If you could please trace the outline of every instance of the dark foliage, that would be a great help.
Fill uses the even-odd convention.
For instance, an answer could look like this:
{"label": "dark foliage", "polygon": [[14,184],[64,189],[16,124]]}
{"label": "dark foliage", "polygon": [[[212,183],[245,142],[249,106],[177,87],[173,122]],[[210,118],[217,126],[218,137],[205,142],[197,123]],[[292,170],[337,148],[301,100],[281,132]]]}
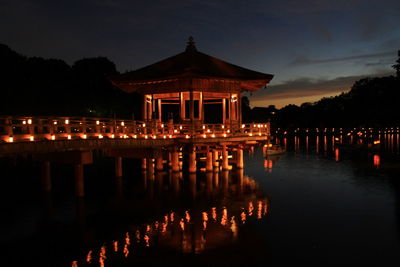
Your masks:
{"label": "dark foliage", "polygon": [[94,116],[109,117],[113,116],[131,118],[133,113],[140,118],[140,98],[134,94],[127,94],[112,86],[106,77],[117,74],[115,64],[105,57],[85,58],[77,61],[71,66],[59,59],[46,59],[35,57],[28,58],[15,52],[5,45],[0,44],[0,72],[2,76],[2,82],[0,86],[2,101],[0,108],[0,115],[34,115],[75,116]]}

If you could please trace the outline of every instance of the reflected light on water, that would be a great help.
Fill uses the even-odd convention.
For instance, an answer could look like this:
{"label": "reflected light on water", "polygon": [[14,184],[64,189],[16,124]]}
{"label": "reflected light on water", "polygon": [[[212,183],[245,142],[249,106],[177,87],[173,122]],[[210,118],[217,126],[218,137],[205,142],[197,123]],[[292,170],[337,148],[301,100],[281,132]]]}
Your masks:
{"label": "reflected light on water", "polygon": [[374,167],[379,168],[381,163],[380,159],[380,155],[375,154],[373,157],[373,161]]}

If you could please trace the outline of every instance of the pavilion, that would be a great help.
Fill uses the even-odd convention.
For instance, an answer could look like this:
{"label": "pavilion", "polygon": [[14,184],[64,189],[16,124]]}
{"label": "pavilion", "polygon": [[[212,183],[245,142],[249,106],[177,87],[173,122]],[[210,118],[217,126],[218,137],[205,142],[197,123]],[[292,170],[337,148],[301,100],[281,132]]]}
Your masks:
{"label": "pavilion", "polygon": [[226,62],[198,51],[192,37],[190,37],[185,51],[181,53],[140,69],[111,77],[111,82],[117,87],[128,93],[138,93],[143,96],[142,120],[146,122],[151,121],[165,122],[171,119],[176,123],[187,124],[198,126],[205,124],[223,124],[235,129],[242,122],[241,101],[241,93],[248,91],[256,91],[266,86],[272,79],[273,75],[254,71],[235,65]]}

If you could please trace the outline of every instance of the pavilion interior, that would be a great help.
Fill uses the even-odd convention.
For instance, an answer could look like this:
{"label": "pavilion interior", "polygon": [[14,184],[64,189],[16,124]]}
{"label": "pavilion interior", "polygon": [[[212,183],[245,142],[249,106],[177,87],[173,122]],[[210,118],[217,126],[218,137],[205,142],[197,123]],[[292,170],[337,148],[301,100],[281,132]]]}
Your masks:
{"label": "pavilion interior", "polygon": [[184,92],[151,94],[144,95],[143,115],[143,120],[147,121],[151,119],[163,122],[168,122],[168,120],[172,118],[175,123],[197,122],[203,124],[236,124],[241,121],[240,98],[240,93],[203,92],[195,91],[188,91]]}

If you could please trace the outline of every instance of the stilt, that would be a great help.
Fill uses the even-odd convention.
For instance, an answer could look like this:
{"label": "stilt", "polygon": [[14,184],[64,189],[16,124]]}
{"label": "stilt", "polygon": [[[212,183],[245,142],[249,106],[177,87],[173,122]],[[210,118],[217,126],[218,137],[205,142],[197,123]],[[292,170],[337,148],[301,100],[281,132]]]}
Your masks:
{"label": "stilt", "polygon": [[212,153],[207,147],[206,158],[206,171],[209,172],[213,170],[213,164]]}
{"label": "stilt", "polygon": [[151,158],[147,158],[147,170],[149,174],[150,175],[154,174],[154,166],[153,159]]}
{"label": "stilt", "polygon": [[179,167],[179,153],[178,151],[174,151],[172,154],[172,171],[175,172],[179,172],[180,168]]}
{"label": "stilt", "polygon": [[44,161],[42,164],[42,186],[44,191],[46,192],[50,192],[52,188],[51,179],[51,173],[50,162],[48,161]]}
{"label": "stilt", "polygon": [[192,173],[196,173],[196,154],[195,149],[193,146],[191,149],[190,147],[189,156],[189,172]]}
{"label": "stilt", "polygon": [[219,171],[219,155],[218,150],[213,150],[212,155],[212,161],[213,163],[214,171]]}
{"label": "stilt", "polygon": [[146,158],[143,158],[141,161],[141,169],[146,170],[147,168],[147,163]]}
{"label": "stilt", "polygon": [[85,196],[84,195],[84,179],[83,164],[75,164],[74,168],[75,170],[75,186],[76,196],[81,197]]}
{"label": "stilt", "polygon": [[239,148],[238,148],[236,152],[236,167],[239,169],[243,169],[244,165],[243,156],[243,149]]}
{"label": "stilt", "polygon": [[163,166],[163,158],[161,157],[157,157],[156,160],[156,170],[159,171],[163,171],[164,167]]}
{"label": "stilt", "polygon": [[122,157],[115,157],[115,173],[116,177],[122,177]]}
{"label": "stilt", "polygon": [[222,152],[222,169],[225,170],[229,170],[228,155],[228,151],[226,145],[223,145]]}

